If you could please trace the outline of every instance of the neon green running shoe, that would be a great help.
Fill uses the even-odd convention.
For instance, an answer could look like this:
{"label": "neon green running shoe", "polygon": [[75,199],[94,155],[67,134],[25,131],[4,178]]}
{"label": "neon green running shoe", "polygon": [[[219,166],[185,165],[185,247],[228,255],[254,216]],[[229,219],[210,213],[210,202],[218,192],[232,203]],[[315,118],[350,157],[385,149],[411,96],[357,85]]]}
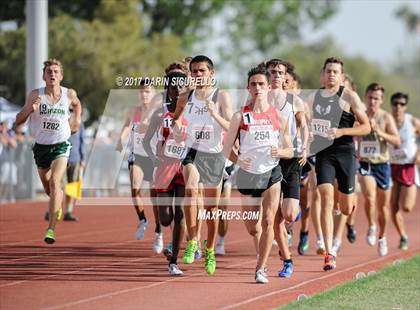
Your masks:
{"label": "neon green running shoe", "polygon": [[205,267],[205,269],[208,275],[212,275],[215,273],[216,267],[216,261],[214,249],[210,249],[206,248]]}
{"label": "neon green running shoe", "polygon": [[57,221],[60,221],[62,218],[63,213],[62,208],[59,208],[56,213],[57,215]]}
{"label": "neon green running shoe", "polygon": [[52,229],[48,229],[46,234],[44,240],[47,244],[53,244],[55,241],[55,234],[53,230]]}
{"label": "neon green running shoe", "polygon": [[183,262],[186,264],[192,264],[194,261],[195,257],[195,252],[197,248],[197,241],[195,240],[189,240],[187,244],[187,246],[184,252],[183,258]]}

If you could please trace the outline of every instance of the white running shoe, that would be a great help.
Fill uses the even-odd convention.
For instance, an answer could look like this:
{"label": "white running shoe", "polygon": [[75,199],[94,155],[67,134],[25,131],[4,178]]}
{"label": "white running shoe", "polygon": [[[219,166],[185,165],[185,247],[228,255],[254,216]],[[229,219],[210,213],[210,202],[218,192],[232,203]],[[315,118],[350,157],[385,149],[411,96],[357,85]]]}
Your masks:
{"label": "white running shoe", "polygon": [[370,226],[368,230],[367,237],[367,241],[368,245],[373,246],[375,245],[376,241],[376,226]]}
{"label": "white running shoe", "polygon": [[267,280],[267,275],[263,269],[259,269],[255,274],[255,279],[256,283],[258,283],[265,284],[269,282],[268,278]]}
{"label": "white running shoe", "polygon": [[225,255],[225,250],[224,243],[217,243],[215,249],[215,254],[218,255]]}
{"label": "white running shoe", "polygon": [[140,221],[137,227],[137,230],[135,236],[137,240],[140,240],[144,238],[144,235],[146,230],[148,226],[148,221],[144,219]]}
{"label": "white running shoe", "polygon": [[316,253],[320,255],[325,255],[325,246],[323,238],[318,238],[316,242],[316,246],[317,248]]}
{"label": "white running shoe", "polygon": [[338,252],[340,251],[341,245],[341,240],[334,238],[333,241],[332,248],[332,252],[331,254],[336,257]]}
{"label": "white running shoe", "polygon": [[388,249],[387,242],[385,237],[378,239],[378,252],[380,256],[386,256],[388,253]]}
{"label": "white running shoe", "polygon": [[177,264],[170,264],[168,267],[169,274],[171,275],[178,276],[183,275],[183,273],[180,269]]}
{"label": "white running shoe", "polygon": [[153,249],[154,253],[159,254],[161,254],[163,250],[164,245],[163,238],[163,233],[155,233],[155,237],[153,245]]}

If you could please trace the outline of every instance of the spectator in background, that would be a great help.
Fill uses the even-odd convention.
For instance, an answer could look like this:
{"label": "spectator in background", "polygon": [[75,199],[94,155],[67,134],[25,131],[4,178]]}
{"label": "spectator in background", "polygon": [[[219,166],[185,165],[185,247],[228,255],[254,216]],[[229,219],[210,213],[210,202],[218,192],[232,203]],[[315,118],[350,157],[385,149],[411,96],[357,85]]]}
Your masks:
{"label": "spectator in background", "polygon": [[9,202],[15,202],[14,187],[17,183],[17,169],[16,165],[13,160],[16,147],[17,147],[17,143],[13,133],[13,131],[9,130],[8,122],[4,121],[0,123],[0,203]]}

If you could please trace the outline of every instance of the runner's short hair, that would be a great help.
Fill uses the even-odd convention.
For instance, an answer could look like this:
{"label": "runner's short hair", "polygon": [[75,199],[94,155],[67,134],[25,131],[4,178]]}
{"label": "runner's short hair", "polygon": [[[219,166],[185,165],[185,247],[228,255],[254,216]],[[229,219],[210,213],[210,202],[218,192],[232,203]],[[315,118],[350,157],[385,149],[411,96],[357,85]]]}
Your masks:
{"label": "runner's short hair", "polygon": [[277,67],[275,66],[281,65],[285,66],[285,67],[288,72],[291,65],[292,67],[292,72],[294,68],[294,67],[290,62],[277,58],[273,58],[266,62],[265,61],[265,65],[266,69],[267,69],[272,66],[273,67]]}
{"label": "runner's short hair", "polygon": [[176,70],[184,73],[187,74],[189,70],[188,68],[188,64],[184,61],[175,61],[167,66],[165,69],[165,74],[167,75],[172,71]]}
{"label": "runner's short hair", "polygon": [[260,65],[257,66],[252,68],[248,71],[248,83],[249,85],[249,81],[252,76],[260,74],[265,76],[267,80],[268,84],[270,81],[270,75],[266,68],[260,64]]}
{"label": "runner's short hair", "polygon": [[344,73],[344,62],[340,59],[336,57],[330,57],[326,59],[324,63],[323,68],[322,70],[324,71],[327,65],[331,63],[336,63],[341,65],[342,73]]}
{"label": "runner's short hair", "polygon": [[62,75],[63,73],[63,68],[62,63],[58,60],[54,58],[47,59],[49,60],[44,61],[43,74],[45,74],[45,71],[47,67],[54,65],[58,65],[60,67],[61,73]]}
{"label": "runner's short hair", "polygon": [[409,100],[409,95],[405,93],[399,92],[394,93],[391,97],[390,102],[391,100],[391,104],[395,101],[393,100],[400,99],[404,99],[406,100],[406,104],[408,104]]}
{"label": "runner's short hair", "polygon": [[380,91],[382,92],[382,96],[385,92],[385,88],[381,85],[375,82],[370,84],[369,84],[366,89],[365,94],[366,94],[370,91]]}
{"label": "runner's short hair", "polygon": [[206,62],[209,70],[213,70],[214,69],[214,65],[211,59],[208,57],[204,55],[198,55],[194,57],[193,57],[190,62],[189,64],[189,68],[191,71],[191,65],[194,63]]}

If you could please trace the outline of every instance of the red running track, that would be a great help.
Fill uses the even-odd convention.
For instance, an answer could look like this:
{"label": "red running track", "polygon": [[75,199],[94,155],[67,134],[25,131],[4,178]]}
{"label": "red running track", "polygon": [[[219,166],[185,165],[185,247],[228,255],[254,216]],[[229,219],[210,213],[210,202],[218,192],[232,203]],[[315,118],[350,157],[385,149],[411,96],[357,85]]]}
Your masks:
{"label": "red running track", "polygon": [[[44,244],[43,238],[47,224],[43,219],[46,202],[22,202],[17,204],[0,206],[0,309],[198,309],[269,309],[296,299],[299,294],[314,295],[351,279],[360,271],[378,270],[398,259],[404,259],[420,252],[420,212],[418,206],[409,216],[405,215],[410,239],[410,250],[406,252],[398,251],[398,237],[395,229],[390,222],[387,236],[390,252],[387,257],[378,257],[377,247],[369,247],[365,241],[366,221],[363,209],[359,208],[356,226],[358,238],[355,244],[349,244],[345,239],[338,260],[338,269],[331,272],[322,271],[323,258],[316,255],[313,234],[311,240],[311,250],[307,256],[298,256],[296,249],[300,224],[294,226],[294,244],[292,251],[294,255],[295,269],[292,279],[281,279],[276,276],[281,265],[277,254],[277,248],[273,247],[269,262],[269,285],[259,285],[254,283],[254,271],[256,260],[252,242],[242,222],[232,220],[226,240],[227,255],[217,259],[217,268],[215,276],[206,276],[203,259],[191,265],[185,265],[179,260],[184,277],[170,277],[167,272],[167,263],[163,255],[152,254],[153,224],[149,226],[144,240],[138,241],[134,239],[137,221],[134,211],[131,206],[82,206],[76,209],[80,222],[60,222],[57,227],[57,241],[53,246]],[[170,240],[169,230],[165,229],[165,242]],[[150,207],[146,211],[150,221],[152,214]]]}

